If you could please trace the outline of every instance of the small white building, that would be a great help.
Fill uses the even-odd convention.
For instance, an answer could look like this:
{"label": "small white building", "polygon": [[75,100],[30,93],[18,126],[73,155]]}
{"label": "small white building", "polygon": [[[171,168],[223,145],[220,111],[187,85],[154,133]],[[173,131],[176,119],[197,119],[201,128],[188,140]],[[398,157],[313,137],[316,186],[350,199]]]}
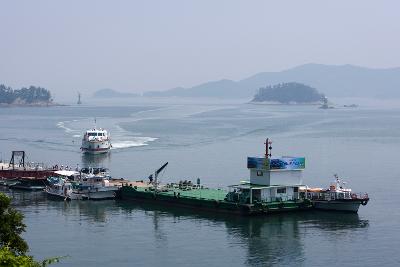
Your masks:
{"label": "small white building", "polygon": [[247,162],[247,166],[250,172],[250,181],[247,181],[240,184],[231,186],[232,190],[237,190],[241,192],[241,197],[244,202],[251,204],[255,202],[269,202],[295,200],[299,199],[299,187],[303,185],[303,171],[305,167],[305,158],[297,157],[265,158],[248,157]]}

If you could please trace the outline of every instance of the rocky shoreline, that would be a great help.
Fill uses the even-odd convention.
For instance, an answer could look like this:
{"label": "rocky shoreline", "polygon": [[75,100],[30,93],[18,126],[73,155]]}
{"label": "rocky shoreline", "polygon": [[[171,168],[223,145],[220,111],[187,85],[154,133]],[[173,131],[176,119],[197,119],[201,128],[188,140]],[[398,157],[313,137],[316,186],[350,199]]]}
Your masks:
{"label": "rocky shoreline", "polygon": [[63,106],[68,106],[64,104],[62,104],[51,102],[37,102],[35,103],[10,103],[12,104],[4,103],[0,103],[0,108],[5,107],[3,108],[12,107],[46,107]]}

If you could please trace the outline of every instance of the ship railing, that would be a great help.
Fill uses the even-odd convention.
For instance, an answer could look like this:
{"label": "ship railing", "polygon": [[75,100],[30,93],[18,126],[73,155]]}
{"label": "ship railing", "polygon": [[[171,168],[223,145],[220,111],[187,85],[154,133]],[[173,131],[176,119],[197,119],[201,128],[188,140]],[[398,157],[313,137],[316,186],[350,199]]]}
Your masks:
{"label": "ship railing", "polygon": [[350,195],[352,199],[356,199],[363,200],[369,199],[368,193],[364,192],[360,192],[356,193],[351,193],[351,195]]}
{"label": "ship railing", "polygon": [[313,200],[330,200],[331,198],[330,194],[326,193],[314,192],[307,192],[307,194],[305,196],[306,199]]}

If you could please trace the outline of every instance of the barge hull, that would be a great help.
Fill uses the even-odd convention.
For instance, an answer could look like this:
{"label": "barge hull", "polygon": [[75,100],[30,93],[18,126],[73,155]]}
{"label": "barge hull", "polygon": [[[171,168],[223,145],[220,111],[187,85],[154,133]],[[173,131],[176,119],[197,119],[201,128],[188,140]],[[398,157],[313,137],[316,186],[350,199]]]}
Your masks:
{"label": "barge hull", "polygon": [[267,203],[251,204],[244,204],[226,201],[219,199],[210,199],[195,197],[172,195],[169,193],[160,192],[156,194],[152,191],[140,191],[128,186],[122,186],[120,194],[121,199],[155,203],[164,206],[177,206],[200,210],[204,210],[213,212],[243,215],[265,215],[269,213],[278,212],[296,211],[311,208],[311,204],[307,202],[296,201],[273,202],[266,204]]}

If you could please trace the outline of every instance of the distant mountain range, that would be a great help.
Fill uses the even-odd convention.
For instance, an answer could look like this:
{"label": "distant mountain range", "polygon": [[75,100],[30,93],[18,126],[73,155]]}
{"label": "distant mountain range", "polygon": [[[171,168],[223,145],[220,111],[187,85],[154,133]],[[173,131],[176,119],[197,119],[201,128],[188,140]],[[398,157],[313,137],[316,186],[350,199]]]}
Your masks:
{"label": "distant mountain range", "polygon": [[97,91],[93,94],[93,97],[98,98],[119,98],[132,97],[136,97],[140,95],[132,93],[128,93],[120,92],[112,89],[108,89],[108,88],[106,89],[101,89]]}
{"label": "distant mountain range", "polygon": [[279,72],[262,72],[239,81],[223,80],[208,82],[189,88],[185,88],[179,87],[164,91],[152,91],[142,94],[145,96],[157,96],[204,97],[235,98],[252,98],[257,92],[259,88],[280,83],[295,82],[303,83],[315,88],[320,92],[329,97],[374,97],[383,98],[400,97],[400,68],[374,69],[350,65],[338,65],[307,64]]}

